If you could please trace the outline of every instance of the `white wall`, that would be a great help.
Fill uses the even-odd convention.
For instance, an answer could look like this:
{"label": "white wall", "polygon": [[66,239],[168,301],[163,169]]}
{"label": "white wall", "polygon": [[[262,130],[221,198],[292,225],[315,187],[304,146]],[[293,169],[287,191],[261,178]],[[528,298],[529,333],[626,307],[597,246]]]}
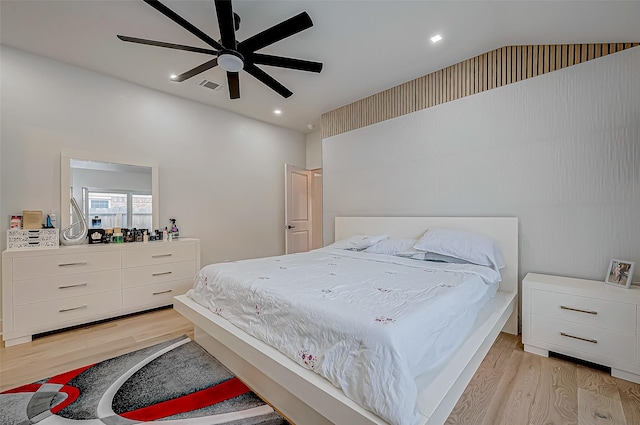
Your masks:
{"label": "white wall", "polygon": [[[603,280],[611,257],[640,262],[640,77],[640,48],[634,48],[538,77],[434,107],[323,140],[324,208],[324,243],[333,241],[333,217],[342,215],[455,216],[516,216],[520,224],[520,275],[536,272]],[[639,271],[633,281],[640,281]]]}
{"label": "white wall", "polygon": [[201,104],[148,89],[109,77],[2,46],[0,51],[2,63],[1,95],[2,99],[1,130],[1,185],[0,227],[2,249],[6,247],[6,232],[9,214],[27,209],[60,212],[60,153],[62,149],[118,153],[157,160],[159,175],[160,225],[169,225],[168,217],[176,217],[182,235],[202,238],[202,265],[223,260],[276,255],[284,252],[284,234],[282,227],[284,212],[284,189],[283,164],[287,162],[304,168],[306,160],[305,135]]}
{"label": "white wall", "polygon": [[322,143],[321,130],[317,130],[306,135],[306,168],[307,170],[322,168]]}

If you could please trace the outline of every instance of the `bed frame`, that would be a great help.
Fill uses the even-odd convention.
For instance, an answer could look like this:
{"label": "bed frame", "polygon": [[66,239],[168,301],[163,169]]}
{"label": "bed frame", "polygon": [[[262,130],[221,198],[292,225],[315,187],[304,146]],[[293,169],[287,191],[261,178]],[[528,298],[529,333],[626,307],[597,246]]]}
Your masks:
{"label": "bed frame", "polygon": [[[510,333],[517,334],[518,252],[518,218],[480,217],[335,217],[335,240],[358,234],[385,234],[400,238],[419,238],[429,226],[467,230],[491,236],[501,248],[506,265],[502,271],[502,281],[496,296],[481,311],[471,334],[443,366],[420,376],[415,380],[419,391],[417,405],[421,418],[418,425],[439,425],[443,424],[501,330]],[[174,298],[174,308],[194,323],[196,341],[237,375],[244,382],[292,422],[298,425],[318,425],[341,424],[358,425],[387,424],[380,417],[364,409],[345,396],[343,392],[315,372],[306,369],[272,347],[247,334],[224,319],[183,295]]]}

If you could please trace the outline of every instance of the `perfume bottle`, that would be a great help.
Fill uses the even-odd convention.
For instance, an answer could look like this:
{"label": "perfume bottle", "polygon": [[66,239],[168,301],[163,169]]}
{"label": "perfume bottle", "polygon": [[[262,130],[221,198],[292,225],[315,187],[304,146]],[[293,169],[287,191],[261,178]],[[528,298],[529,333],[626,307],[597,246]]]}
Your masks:
{"label": "perfume bottle", "polygon": [[179,237],[179,230],[176,224],[176,219],[174,218],[170,218],[171,226],[170,233],[172,240],[178,239]]}
{"label": "perfume bottle", "polygon": [[101,226],[101,219],[100,217],[96,215],[92,220],[92,228],[100,228]]}

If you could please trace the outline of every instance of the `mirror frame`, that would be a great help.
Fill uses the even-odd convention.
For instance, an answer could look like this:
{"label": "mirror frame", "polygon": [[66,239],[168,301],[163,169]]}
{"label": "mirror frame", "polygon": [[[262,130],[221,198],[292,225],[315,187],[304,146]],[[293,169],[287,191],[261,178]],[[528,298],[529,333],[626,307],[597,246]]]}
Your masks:
{"label": "mirror frame", "polygon": [[70,207],[70,189],[71,167],[71,159],[111,163],[118,163],[128,165],[150,167],[152,170],[152,221],[153,229],[159,228],[158,165],[156,161],[142,160],[122,155],[111,153],[102,153],[89,151],[71,150],[61,150],[60,175],[60,223],[59,228],[64,229],[70,225],[70,215],[63,212]]}

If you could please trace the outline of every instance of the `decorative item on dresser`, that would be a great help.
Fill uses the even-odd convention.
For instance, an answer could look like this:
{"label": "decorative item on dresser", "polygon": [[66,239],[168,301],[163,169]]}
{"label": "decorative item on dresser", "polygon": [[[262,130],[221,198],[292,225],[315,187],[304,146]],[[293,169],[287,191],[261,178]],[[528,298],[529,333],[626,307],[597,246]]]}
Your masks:
{"label": "decorative item on dresser", "polygon": [[605,279],[605,283],[624,287],[629,288],[631,284],[633,276],[634,266],[634,262],[621,260],[613,259],[610,263]]}
{"label": "decorative item on dresser", "polygon": [[60,233],[60,242],[64,245],[70,246],[73,245],[79,245],[85,243],[88,232],[88,229],[86,219],[83,214],[74,197],[71,195],[70,202],[71,206],[78,218],[77,221],[64,228]]}
{"label": "decorative item on dresser", "polygon": [[6,347],[27,342],[36,334],[172,304],[174,296],[185,293],[192,285],[194,273],[200,269],[200,244],[198,239],[182,238],[178,241],[167,243],[154,242],[148,243],[109,244],[69,246],[52,249],[34,249],[19,251],[3,251],[2,256],[2,288],[3,338]]}
{"label": "decorative item on dresser", "polygon": [[640,287],[632,286],[628,289],[606,285],[599,281],[588,280],[529,273],[523,281],[522,311],[523,341],[525,351],[547,357],[550,351],[610,367],[612,376],[635,382],[640,384],[640,339],[637,334],[640,327]]}

